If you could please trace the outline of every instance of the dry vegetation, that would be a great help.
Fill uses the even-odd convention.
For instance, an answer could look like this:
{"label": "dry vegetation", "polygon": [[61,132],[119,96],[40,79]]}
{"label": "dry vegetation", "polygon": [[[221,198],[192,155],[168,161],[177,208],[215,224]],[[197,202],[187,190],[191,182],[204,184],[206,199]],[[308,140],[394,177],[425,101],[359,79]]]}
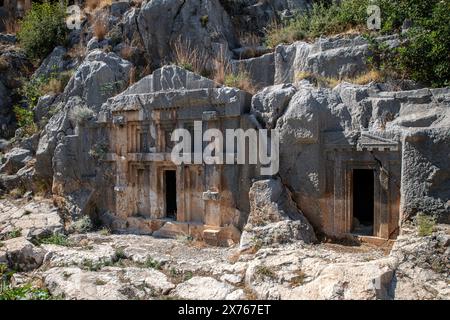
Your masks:
{"label": "dry vegetation", "polygon": [[174,60],[177,65],[185,69],[196,73],[202,75],[208,75],[210,67],[208,64],[207,54],[201,50],[197,48],[192,47],[190,41],[183,41],[182,39],[178,39],[173,43]]}
{"label": "dry vegetation", "polygon": [[93,33],[96,38],[100,41],[102,41],[105,37],[108,32],[108,27],[106,22],[104,18],[97,18],[93,23]]}
{"label": "dry vegetation", "polygon": [[16,34],[20,29],[20,24],[18,20],[16,19],[2,19],[2,23],[5,27],[5,32],[9,34]]}
{"label": "dry vegetation", "polygon": [[343,82],[346,82],[359,85],[366,85],[372,82],[381,82],[385,81],[387,76],[379,71],[375,70],[370,70],[370,71],[360,74],[352,78],[340,78],[326,77],[315,74],[308,72],[304,72],[304,71],[297,73],[295,79],[296,81],[307,80],[311,82],[315,85],[319,87],[324,87],[333,88]]}

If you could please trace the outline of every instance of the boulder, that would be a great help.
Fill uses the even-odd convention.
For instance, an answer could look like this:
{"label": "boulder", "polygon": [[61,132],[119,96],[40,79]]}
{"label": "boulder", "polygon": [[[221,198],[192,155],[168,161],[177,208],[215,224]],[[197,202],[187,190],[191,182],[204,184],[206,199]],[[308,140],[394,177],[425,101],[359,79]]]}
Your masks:
{"label": "boulder", "polygon": [[394,277],[390,286],[390,294],[394,300],[420,300],[441,299],[445,300],[449,299],[450,293],[450,289],[448,285],[448,281],[450,254],[450,237],[448,231],[448,225],[438,225],[436,232],[429,236],[421,237],[416,234],[415,230],[405,230],[404,234],[398,237],[389,256],[397,258],[398,264]]}
{"label": "boulder", "polygon": [[252,97],[252,105],[251,109],[253,114],[255,114],[258,119],[264,123],[266,128],[270,129],[274,128],[278,119],[284,112],[289,103],[290,100],[297,90],[292,84],[282,84],[279,85],[267,87],[260,91]]}
{"label": "boulder", "polygon": [[249,193],[250,205],[250,213],[241,238],[240,249],[244,250],[249,248],[253,245],[270,245],[276,243],[285,243],[293,241],[302,241],[305,243],[311,243],[316,241],[314,230],[292,199],[290,193],[284,186],[279,178],[274,179],[256,181],[252,186]]}
{"label": "boulder", "polygon": [[88,107],[97,108],[110,97],[120,92],[128,86],[129,78],[129,73],[132,66],[128,61],[122,59],[114,53],[106,53],[100,50],[92,50],[86,57],[84,61],[75,72],[65,89],[64,94],[66,102],[71,97],[77,96],[81,97]]}
{"label": "boulder", "polygon": [[43,61],[33,75],[33,78],[48,78],[52,76],[57,75],[65,70],[69,60],[66,59],[67,50],[61,46],[56,46],[53,50]]}
{"label": "boulder", "polygon": [[274,61],[274,53],[270,53],[257,57],[248,59],[238,60],[231,60],[231,66],[233,73],[246,72],[251,80],[252,85],[256,88],[261,88],[273,85],[274,81],[275,68]]}
{"label": "boulder", "polygon": [[32,153],[30,150],[18,148],[12,148],[9,152],[5,154],[4,158],[6,159],[5,163],[0,167],[0,172],[3,173],[12,174],[16,172],[27,164],[32,158]]}
{"label": "boulder", "polygon": [[6,256],[7,263],[10,268],[20,271],[30,271],[40,267],[43,261],[46,252],[41,248],[35,246],[30,242],[23,237],[19,237],[4,241],[3,240],[3,245],[0,249],[0,260],[5,260]]}
{"label": "boulder", "polygon": [[219,281],[211,277],[204,277],[196,276],[178,285],[170,294],[180,299],[195,300],[223,300],[227,298],[236,289],[232,285]]}

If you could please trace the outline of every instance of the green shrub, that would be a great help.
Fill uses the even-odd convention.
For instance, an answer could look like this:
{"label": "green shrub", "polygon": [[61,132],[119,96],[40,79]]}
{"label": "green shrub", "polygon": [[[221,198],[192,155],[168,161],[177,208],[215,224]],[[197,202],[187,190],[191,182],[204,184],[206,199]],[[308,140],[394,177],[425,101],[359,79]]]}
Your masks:
{"label": "green shrub", "polygon": [[449,56],[450,48],[450,0],[432,0],[428,1],[416,0],[380,0],[376,1],[362,0],[344,0],[340,1],[323,1],[315,2],[308,11],[280,26],[275,26],[268,32],[266,42],[271,48],[281,43],[290,43],[294,41],[342,33],[354,29],[368,33],[366,24],[368,16],[366,9],[369,4],[379,5],[381,12],[381,29],[379,33],[373,32],[369,35],[374,39],[377,35],[399,33],[405,20],[409,20],[412,26],[406,34],[402,36],[402,42],[399,47],[392,49],[372,42],[371,50],[374,54],[369,62],[379,70],[403,79],[410,79],[428,86],[439,87],[450,85],[450,60]]}
{"label": "green shrub", "polygon": [[0,300],[48,300],[52,299],[51,295],[49,294],[48,290],[39,288],[34,288],[29,284],[16,287],[12,287],[7,285],[0,287]]}
{"label": "green shrub", "polygon": [[315,2],[307,12],[299,15],[282,26],[276,25],[269,31],[266,42],[269,47],[273,47],[281,43],[289,43],[299,40],[315,38],[320,36],[340,33],[356,27],[362,28],[366,24],[367,15],[366,11],[369,0],[344,0],[339,3],[335,1],[330,3],[324,2]]}
{"label": "green shrub", "polygon": [[68,239],[64,234],[56,233],[49,236],[42,238],[38,240],[39,244],[52,244],[62,246],[68,246],[70,245],[70,241]]}
{"label": "green shrub", "polygon": [[33,59],[41,59],[48,55],[53,49],[55,46],[63,44],[66,38],[67,30],[65,20],[66,12],[66,6],[61,4],[60,2],[51,3],[46,1],[41,4],[33,2],[31,10],[27,12],[21,23],[21,29],[18,34],[18,38],[27,55]]}
{"label": "green shrub", "polygon": [[418,230],[418,231],[419,236],[430,236],[433,232],[436,224],[436,220],[435,217],[430,216],[423,214],[418,214],[416,217],[416,223]]}
{"label": "green shrub", "polygon": [[151,257],[146,258],[145,267],[153,269],[160,270],[162,269],[162,266],[160,262],[156,260],[155,260]]}

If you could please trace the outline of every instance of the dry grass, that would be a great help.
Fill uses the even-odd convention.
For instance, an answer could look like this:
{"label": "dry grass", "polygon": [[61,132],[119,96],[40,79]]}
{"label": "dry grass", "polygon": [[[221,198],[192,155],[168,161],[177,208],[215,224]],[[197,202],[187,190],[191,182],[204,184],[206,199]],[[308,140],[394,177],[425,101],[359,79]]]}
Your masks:
{"label": "dry grass", "polygon": [[134,67],[130,68],[129,75],[129,86],[133,85],[136,82],[137,78],[137,72],[136,67],[132,66]]}
{"label": "dry grass", "polygon": [[133,47],[129,45],[125,45],[121,50],[120,54],[122,58],[127,60],[131,61],[132,56],[134,51]]}
{"label": "dry grass", "polygon": [[67,71],[65,72],[59,73],[58,75],[49,79],[48,82],[44,83],[40,88],[41,92],[44,94],[52,93],[54,94],[58,94],[63,92],[72,75],[73,71]]}
{"label": "dry grass", "polygon": [[98,9],[102,9],[106,7],[111,6],[112,2],[112,0],[86,0],[84,9],[89,12],[92,12]]}
{"label": "dry grass", "polygon": [[258,48],[260,45],[261,41],[259,36],[253,33],[245,33],[241,32],[239,35],[239,41],[242,47],[244,47],[246,50],[241,54],[241,58],[247,59],[249,58],[256,57],[258,54]]}
{"label": "dry grass", "polygon": [[18,20],[17,19],[9,18],[7,19],[2,19],[2,23],[5,27],[5,32],[9,34],[15,34],[20,31],[20,24]]}
{"label": "dry grass", "polygon": [[289,283],[291,286],[292,287],[296,287],[302,285],[303,285],[306,276],[305,273],[301,270],[299,269],[294,272],[295,275],[290,279]]}
{"label": "dry grass", "polygon": [[255,94],[257,90],[256,90],[251,81],[250,77],[248,73],[244,71],[240,71],[236,74],[230,73],[225,76],[224,85],[241,89],[242,90],[248,92],[252,94]]}
{"label": "dry grass", "polygon": [[295,77],[295,81],[307,80],[319,87],[324,87],[333,88],[343,82],[346,82],[359,85],[366,85],[372,82],[382,82],[386,80],[386,77],[380,72],[376,70],[370,70],[370,71],[358,75],[358,76],[351,78],[344,78],[340,79],[331,77],[324,77],[319,75],[304,71],[297,73]]}
{"label": "dry grass", "polygon": [[105,19],[101,18],[99,18],[95,20],[93,24],[93,33],[96,38],[100,41],[102,41],[105,37],[108,32],[108,27],[106,22]]}
{"label": "dry grass", "polygon": [[194,48],[189,41],[183,41],[180,37],[172,44],[174,56],[174,60],[177,65],[185,69],[201,75],[207,75],[209,72],[209,67],[208,58],[205,52],[198,48]]}
{"label": "dry grass", "polygon": [[374,70],[372,70],[368,72],[357,76],[357,77],[350,79],[347,81],[355,84],[363,85],[368,84],[372,82],[383,82],[385,77],[384,76],[380,71]]}
{"label": "dry grass", "polygon": [[80,41],[79,43],[70,48],[67,54],[70,58],[75,59],[83,59],[86,54],[87,50],[86,46]]}

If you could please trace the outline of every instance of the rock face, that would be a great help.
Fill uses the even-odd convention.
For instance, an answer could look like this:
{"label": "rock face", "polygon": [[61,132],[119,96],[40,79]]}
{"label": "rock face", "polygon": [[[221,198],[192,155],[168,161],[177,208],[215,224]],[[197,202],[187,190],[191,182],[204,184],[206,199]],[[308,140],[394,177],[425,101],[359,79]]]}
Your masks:
{"label": "rock face", "polygon": [[[369,48],[367,40],[360,36],[354,37],[338,37],[331,38],[322,38],[311,44],[304,42],[297,42],[290,45],[281,45],[276,47],[275,52],[275,84],[294,82],[301,73],[310,73],[326,77],[330,77],[339,79],[350,78],[358,75],[364,73],[367,69],[366,61],[369,54]],[[394,46],[397,42],[395,37],[381,39],[388,45]]]}
{"label": "rock face", "polygon": [[[447,190],[448,161],[444,160],[448,151],[445,142],[448,136],[448,89],[440,90],[430,90],[426,89],[394,92],[384,91],[375,85],[360,86],[343,83],[333,89],[316,88],[303,82],[296,85],[298,90],[292,97],[284,113],[278,120],[276,126],[280,133],[280,175],[282,180],[293,192],[293,197],[310,222],[316,226],[324,226],[323,230],[329,234],[340,234],[352,231],[353,222],[346,222],[344,212],[350,213],[340,206],[338,199],[351,199],[353,191],[345,185],[346,181],[351,181],[355,161],[365,164],[362,168],[375,171],[375,184],[384,190],[380,197],[374,199],[374,203],[382,203],[390,199],[388,218],[384,223],[385,232],[375,226],[377,236],[388,238],[398,233],[398,221],[400,214],[408,215],[417,211],[433,212],[439,215],[441,219],[447,219],[449,195]],[[426,175],[430,174],[436,178],[429,179],[419,174],[418,169]],[[424,164],[426,171],[420,170],[419,162]],[[428,161],[429,157],[433,157],[433,165]],[[399,209],[400,198],[403,203]],[[380,215],[383,211],[373,213]],[[336,216],[339,211],[343,215]],[[428,107],[424,108],[424,102]]]}
{"label": "rock face", "polygon": [[[149,1],[142,6],[137,19],[137,26],[147,51],[151,57],[153,66],[159,66],[172,56],[172,45],[177,41],[187,42],[193,50],[197,50],[212,57],[218,54],[222,50],[227,51],[237,46],[237,41],[234,35],[234,30],[229,17],[218,0],[193,1],[175,0],[160,0],[156,1]],[[189,28],[185,27],[189,24]]]}
{"label": "rock face", "polygon": [[12,148],[5,156],[5,161],[0,167],[0,172],[9,174],[13,174],[26,165],[28,161],[32,159],[31,155],[32,155],[31,151],[24,149],[16,148]]}
{"label": "rock face", "polygon": [[66,58],[67,50],[63,47],[59,46],[54,48],[54,49],[47,58],[46,57],[37,70],[34,72],[33,77],[37,78],[42,77],[47,78],[52,75],[58,74],[62,72],[66,69],[69,62]]}
{"label": "rock face", "polygon": [[100,50],[94,50],[86,56],[84,61],[73,75],[66,88],[64,94],[66,101],[71,97],[77,96],[82,98],[88,107],[98,107],[110,97],[123,90],[128,84],[131,65],[128,61],[122,59],[114,53],[106,53]]}
{"label": "rock face", "polygon": [[273,243],[286,243],[291,241],[300,240],[306,243],[314,242],[316,238],[312,227],[294,203],[288,190],[284,187],[279,179],[256,181],[251,188],[249,194],[251,209],[248,220],[241,238],[241,249],[246,249],[254,245],[269,245]]}
{"label": "rock face", "polygon": [[291,84],[282,84],[279,85],[267,87],[255,94],[252,99],[252,108],[251,110],[264,125],[268,129],[274,128],[279,117],[283,114],[293,95],[296,93],[297,89]]}

